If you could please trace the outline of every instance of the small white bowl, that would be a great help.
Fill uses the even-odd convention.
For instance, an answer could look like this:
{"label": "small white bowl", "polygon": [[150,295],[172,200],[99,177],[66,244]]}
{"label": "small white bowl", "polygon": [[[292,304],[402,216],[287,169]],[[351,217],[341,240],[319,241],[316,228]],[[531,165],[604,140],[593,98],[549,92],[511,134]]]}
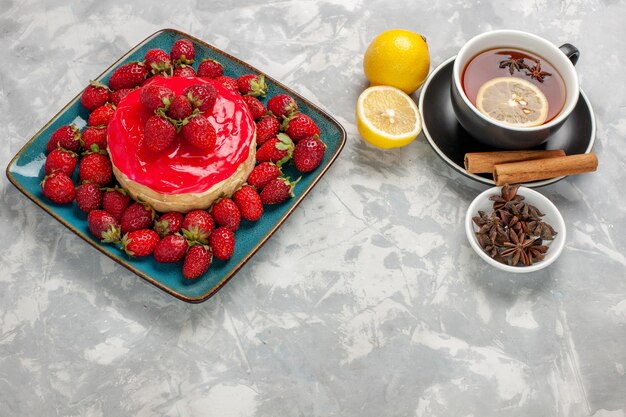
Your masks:
{"label": "small white bowl", "polygon": [[547,198],[538,192],[528,188],[523,187],[519,187],[517,194],[525,197],[525,201],[539,209],[544,215],[541,220],[552,226],[557,233],[554,239],[550,241],[544,240],[543,244],[549,247],[544,259],[536,262],[528,266],[513,266],[501,263],[489,256],[481,247],[476,236],[478,228],[472,221],[472,217],[477,216],[479,211],[484,211],[488,213],[493,212],[493,203],[488,197],[501,194],[501,187],[495,187],[487,190],[478,195],[472,202],[468,208],[466,215],[465,224],[466,234],[471,246],[482,259],[489,264],[501,270],[514,273],[525,273],[538,271],[552,264],[559,256],[563,250],[566,238],[566,227],[562,216],[556,206]]}

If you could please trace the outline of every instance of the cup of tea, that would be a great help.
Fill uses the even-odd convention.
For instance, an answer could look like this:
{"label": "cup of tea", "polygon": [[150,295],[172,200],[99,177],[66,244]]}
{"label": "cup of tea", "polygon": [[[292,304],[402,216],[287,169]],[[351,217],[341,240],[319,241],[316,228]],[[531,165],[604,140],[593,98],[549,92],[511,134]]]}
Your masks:
{"label": "cup of tea", "polygon": [[498,30],[481,34],[468,41],[461,49],[455,59],[451,87],[452,105],[457,118],[462,127],[477,140],[492,147],[507,149],[528,149],[543,143],[560,128],[576,106],[580,91],[578,79],[574,66],[579,56],[579,51],[572,44],[565,44],[559,47],[536,35],[516,30]]}

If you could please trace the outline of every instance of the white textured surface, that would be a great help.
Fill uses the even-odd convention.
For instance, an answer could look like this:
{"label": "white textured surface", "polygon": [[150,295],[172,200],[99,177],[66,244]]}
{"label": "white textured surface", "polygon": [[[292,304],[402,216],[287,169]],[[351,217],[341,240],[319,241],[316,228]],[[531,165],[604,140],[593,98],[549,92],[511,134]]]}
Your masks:
{"label": "white textured surface", "polygon": [[[98,253],[23,196],[4,178],[0,179],[0,353],[0,416],[440,416],[626,416],[626,215],[624,191],[626,180],[626,84],[623,45],[626,4],[622,1],[517,2],[504,9],[499,1],[474,2],[294,1],[122,2],[0,1],[0,115],[0,161],[4,167],[23,144],[73,96],[120,55],[157,29],[173,27],[201,38],[267,72],[332,113],[348,130],[348,142],[338,161],[285,224],[223,290],[202,305],[187,305],[161,292]],[[379,151],[361,142],[354,121],[354,103],[366,84],[361,69],[362,54],[374,35],[393,26],[417,31],[428,36],[433,67],[454,54],[467,39],[488,29],[509,28],[531,31],[558,43],[572,42],[583,52],[577,67],[582,87],[595,107],[598,125],[596,147],[601,164],[597,173],[574,177],[541,189],[562,211],[570,231],[564,254],[548,269],[529,276],[510,276],[489,268],[470,248],[463,233],[463,215],[471,199],[484,188],[456,174],[440,160],[421,137],[403,150]]]}

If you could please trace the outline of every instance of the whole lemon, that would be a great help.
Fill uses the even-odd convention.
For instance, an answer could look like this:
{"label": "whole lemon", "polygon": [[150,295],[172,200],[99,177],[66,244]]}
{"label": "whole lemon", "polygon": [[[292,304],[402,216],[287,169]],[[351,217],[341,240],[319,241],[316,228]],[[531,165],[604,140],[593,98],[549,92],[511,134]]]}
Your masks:
{"label": "whole lemon", "polygon": [[398,88],[409,95],[419,88],[428,75],[430,64],[428,46],[425,38],[420,34],[400,29],[393,29],[381,33],[374,38],[365,52],[363,64],[365,75],[372,85],[386,85]]}

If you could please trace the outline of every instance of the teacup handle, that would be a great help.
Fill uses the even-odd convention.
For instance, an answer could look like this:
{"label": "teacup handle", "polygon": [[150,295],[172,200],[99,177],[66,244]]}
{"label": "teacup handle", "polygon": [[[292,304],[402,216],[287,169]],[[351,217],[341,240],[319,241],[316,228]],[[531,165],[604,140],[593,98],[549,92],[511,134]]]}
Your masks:
{"label": "teacup handle", "polygon": [[576,64],[580,56],[580,52],[574,45],[567,43],[565,43],[558,48],[569,58],[573,65],[577,65]]}

